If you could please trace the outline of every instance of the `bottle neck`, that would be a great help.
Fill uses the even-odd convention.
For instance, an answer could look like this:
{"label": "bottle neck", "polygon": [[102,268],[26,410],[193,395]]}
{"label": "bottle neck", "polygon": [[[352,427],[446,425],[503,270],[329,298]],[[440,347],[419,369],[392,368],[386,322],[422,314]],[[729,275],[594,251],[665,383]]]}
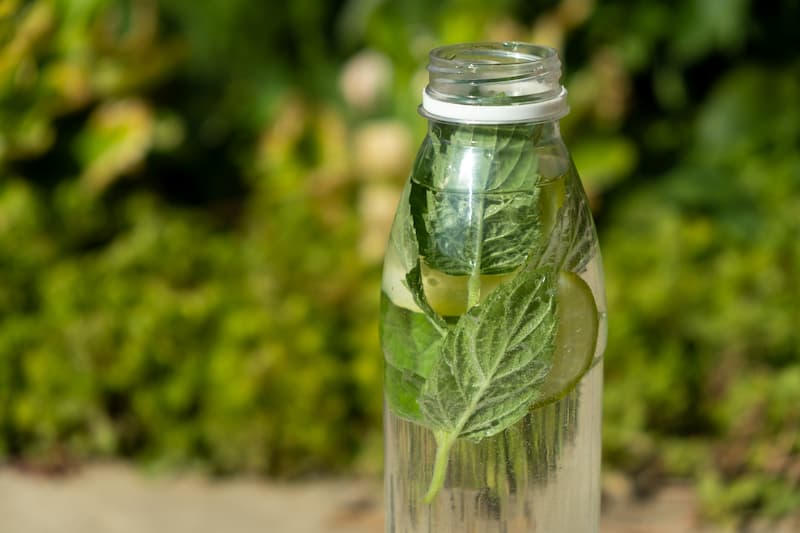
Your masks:
{"label": "bottle neck", "polygon": [[521,43],[503,42],[499,43],[472,43],[453,45],[435,49],[431,53],[428,67],[429,83],[422,93],[421,114],[433,120],[466,124],[522,124],[557,120],[567,114],[566,91],[560,84],[561,64],[555,49]]}
{"label": "bottle neck", "polygon": [[414,181],[425,187],[440,191],[497,192],[516,192],[533,190],[541,183],[557,179],[568,171],[571,161],[566,147],[561,139],[558,121],[537,123],[494,125],[469,125],[430,120],[428,133],[415,164]]}

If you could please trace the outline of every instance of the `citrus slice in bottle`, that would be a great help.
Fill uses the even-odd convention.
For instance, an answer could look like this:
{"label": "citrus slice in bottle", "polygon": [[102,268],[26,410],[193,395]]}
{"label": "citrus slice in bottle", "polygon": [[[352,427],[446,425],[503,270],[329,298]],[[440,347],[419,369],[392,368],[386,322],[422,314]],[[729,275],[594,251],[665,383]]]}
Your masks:
{"label": "citrus slice in bottle", "polygon": [[561,399],[570,392],[591,366],[596,346],[599,324],[597,307],[591,290],[587,283],[575,273],[562,271],[559,275],[557,292],[558,302],[558,328],[556,334],[552,368],[541,387],[539,396],[533,407],[537,408]]}
{"label": "citrus slice in bottle", "polygon": [[[421,268],[423,288],[426,298],[432,309],[442,316],[460,316],[468,310],[468,292],[469,276],[454,276],[432,269],[422,262]],[[480,275],[480,301],[484,301],[490,292],[497,288],[500,284],[512,280],[517,274],[517,270],[505,274],[485,275]]]}

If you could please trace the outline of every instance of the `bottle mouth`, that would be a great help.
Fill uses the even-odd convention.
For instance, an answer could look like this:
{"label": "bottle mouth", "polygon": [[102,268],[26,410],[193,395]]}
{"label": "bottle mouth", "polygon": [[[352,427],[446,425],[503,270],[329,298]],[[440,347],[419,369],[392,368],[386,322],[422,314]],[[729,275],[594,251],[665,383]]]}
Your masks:
{"label": "bottle mouth", "polygon": [[560,84],[561,62],[555,49],[531,44],[516,42],[458,43],[431,50],[428,63],[429,82],[423,93],[422,115],[435,119],[475,123],[507,123],[551,120],[563,117],[568,112],[565,89]]}

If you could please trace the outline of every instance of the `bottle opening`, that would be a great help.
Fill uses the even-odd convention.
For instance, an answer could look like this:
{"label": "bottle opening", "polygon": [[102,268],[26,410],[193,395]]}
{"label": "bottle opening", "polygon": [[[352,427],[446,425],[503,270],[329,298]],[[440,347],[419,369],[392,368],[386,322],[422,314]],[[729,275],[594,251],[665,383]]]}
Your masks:
{"label": "bottle opening", "polygon": [[428,67],[429,83],[423,92],[422,114],[428,118],[445,121],[488,124],[544,121],[558,119],[567,114],[566,91],[560,84],[561,63],[557,53],[553,48],[517,42],[460,43],[431,50]]}

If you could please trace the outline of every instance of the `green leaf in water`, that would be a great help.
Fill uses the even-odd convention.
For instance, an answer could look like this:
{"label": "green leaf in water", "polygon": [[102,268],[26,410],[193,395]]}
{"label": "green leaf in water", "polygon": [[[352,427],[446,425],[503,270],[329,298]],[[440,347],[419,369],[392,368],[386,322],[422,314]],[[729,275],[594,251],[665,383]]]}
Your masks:
{"label": "green leaf in water", "polygon": [[581,272],[589,261],[595,254],[595,249],[597,240],[593,221],[584,190],[575,172],[570,172],[564,176],[565,198],[557,213],[555,222],[544,246],[531,261],[531,268],[548,267],[557,270],[576,272]]}
{"label": "green leaf in water", "polygon": [[381,311],[382,319],[380,327],[381,342],[386,362],[400,369],[410,371],[424,378],[428,377],[437,358],[443,336],[423,314],[396,305],[383,293],[381,304]]}
{"label": "green leaf in water", "polygon": [[433,477],[425,499],[431,501],[443,484],[450,448],[457,438],[481,439],[501,432],[522,418],[537,397],[539,385],[544,381],[551,367],[557,326],[554,275],[549,269],[524,271],[511,281],[495,289],[484,303],[461,316],[454,329],[444,339],[440,355],[422,388],[419,403],[424,421],[434,430],[437,446]]}
{"label": "green leaf in water", "polygon": [[400,369],[385,361],[384,372],[384,387],[388,406],[396,415],[409,420],[422,423],[422,417],[418,403],[418,399],[424,382],[424,378],[406,369]]}
{"label": "green leaf in water", "polygon": [[382,294],[380,335],[385,364],[384,371],[384,386],[389,407],[397,415],[413,421],[423,422],[418,402],[423,384],[439,356],[443,336],[441,332],[435,328],[427,316],[395,305],[386,294]]}
{"label": "green leaf in water", "polygon": [[539,238],[540,215],[536,208],[539,191],[538,160],[533,149],[534,131],[530,126],[471,126],[458,128],[446,138],[432,137],[432,173],[427,176],[428,185],[412,181],[409,202],[420,253],[431,268],[450,275],[499,274],[513,271],[525,261],[532,246]]}

